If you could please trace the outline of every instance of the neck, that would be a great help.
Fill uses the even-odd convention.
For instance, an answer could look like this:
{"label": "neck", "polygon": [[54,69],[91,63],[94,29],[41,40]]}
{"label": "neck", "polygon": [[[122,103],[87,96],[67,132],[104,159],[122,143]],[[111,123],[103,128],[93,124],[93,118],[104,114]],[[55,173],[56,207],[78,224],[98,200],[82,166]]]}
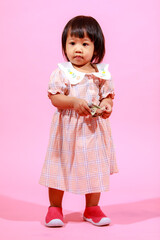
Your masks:
{"label": "neck", "polygon": [[87,64],[80,66],[82,65],[78,65],[72,64],[72,66],[78,71],[88,73],[92,72],[96,72],[96,70],[92,63],[87,63]]}

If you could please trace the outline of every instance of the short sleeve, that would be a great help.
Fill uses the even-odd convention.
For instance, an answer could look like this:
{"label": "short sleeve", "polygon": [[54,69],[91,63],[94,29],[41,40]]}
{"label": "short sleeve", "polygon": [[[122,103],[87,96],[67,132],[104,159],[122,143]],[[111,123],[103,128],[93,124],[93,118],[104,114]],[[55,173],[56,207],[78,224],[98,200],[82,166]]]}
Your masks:
{"label": "short sleeve", "polygon": [[66,95],[70,94],[69,93],[69,83],[63,75],[62,71],[59,69],[57,69],[51,73],[50,78],[50,79],[48,87],[48,92],[52,94],[56,94],[58,93]]}
{"label": "short sleeve", "polygon": [[114,90],[114,88],[112,79],[108,80],[101,79],[100,88],[100,93],[99,91],[100,99],[101,100],[104,98],[108,97],[110,95],[113,100],[115,95]]}

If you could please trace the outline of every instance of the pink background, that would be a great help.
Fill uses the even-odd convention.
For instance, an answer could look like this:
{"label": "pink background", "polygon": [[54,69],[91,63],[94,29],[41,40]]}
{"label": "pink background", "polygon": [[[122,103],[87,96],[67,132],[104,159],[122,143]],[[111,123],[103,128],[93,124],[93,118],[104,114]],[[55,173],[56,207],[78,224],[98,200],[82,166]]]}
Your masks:
{"label": "pink background", "polygon": [[[160,196],[160,145],[160,114],[159,109],[160,73],[159,69],[160,59],[160,23],[159,9],[160,5],[158,0],[146,1],[108,0],[90,1],[82,0],[77,2],[72,0],[64,1],[56,1],[30,0],[26,1],[18,0],[12,1],[6,0],[0,2],[0,59],[0,112],[1,116],[0,133],[1,158],[0,177],[0,222],[1,228],[0,233],[1,239],[25,239],[53,239],[56,235],[58,239],[62,239],[64,234],[70,239],[81,238],[88,239],[86,234],[93,234],[91,239],[97,239],[96,235],[107,234],[108,239],[129,239],[131,233],[134,239],[147,239],[151,237],[155,240],[159,239],[160,233],[158,226],[160,218],[159,200]],[[113,224],[108,228],[97,228],[81,221],[80,215],[84,209],[84,196],[65,193],[63,205],[68,223],[65,228],[55,230],[42,227],[48,204],[47,189],[38,184],[40,173],[44,160],[49,137],[49,132],[52,115],[54,110],[47,96],[47,89],[50,73],[57,67],[57,63],[64,61],[61,51],[61,34],[65,24],[70,18],[81,14],[94,16],[102,27],[106,40],[106,54],[104,62],[109,63],[115,86],[116,94],[111,122],[113,137],[115,144],[119,169],[119,173],[111,176],[111,182],[110,191],[102,194],[100,204],[106,213],[110,214]],[[27,232],[24,237],[24,232],[27,227]]]}

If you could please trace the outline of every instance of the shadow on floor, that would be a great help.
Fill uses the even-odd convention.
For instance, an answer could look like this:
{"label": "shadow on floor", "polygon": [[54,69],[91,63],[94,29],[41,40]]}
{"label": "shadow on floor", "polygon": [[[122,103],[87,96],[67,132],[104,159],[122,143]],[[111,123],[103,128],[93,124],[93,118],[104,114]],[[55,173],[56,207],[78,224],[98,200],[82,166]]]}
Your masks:
{"label": "shadow on floor", "polygon": [[[113,224],[130,224],[143,221],[151,218],[160,217],[160,198],[153,199],[149,199],[130,203],[124,203],[106,206],[102,206],[102,210],[111,218]],[[11,198],[6,196],[0,195],[0,217],[7,220],[18,221],[39,221],[43,223],[45,215],[46,215],[47,207],[42,206],[34,203],[31,203]],[[72,222],[82,222],[82,212],[70,212],[64,209],[65,223]]]}

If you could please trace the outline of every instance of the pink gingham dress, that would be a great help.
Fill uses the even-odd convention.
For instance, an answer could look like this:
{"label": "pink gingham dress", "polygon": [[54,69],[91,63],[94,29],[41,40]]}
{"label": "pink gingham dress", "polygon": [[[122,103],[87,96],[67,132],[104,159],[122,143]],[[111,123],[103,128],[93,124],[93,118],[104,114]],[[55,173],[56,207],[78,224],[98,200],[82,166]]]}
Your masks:
{"label": "pink gingham dress", "polygon": [[[109,178],[110,174],[117,173],[118,171],[110,128],[109,119],[104,119],[100,116],[96,117],[88,116],[79,116],[75,111],[70,109],[64,110],[57,109],[53,116],[50,133],[50,137],[45,161],[43,166],[39,183],[48,187],[79,194],[83,194],[107,191],[109,190]],[[76,70],[69,61],[65,63],[58,64],[58,68],[51,74],[48,92],[52,94],[58,93],[79,98],[85,99],[88,103],[92,103],[98,105],[102,99],[106,97],[110,94],[114,98],[114,91],[110,73],[108,70],[108,64],[96,64],[98,72],[88,73],[83,73]]]}

